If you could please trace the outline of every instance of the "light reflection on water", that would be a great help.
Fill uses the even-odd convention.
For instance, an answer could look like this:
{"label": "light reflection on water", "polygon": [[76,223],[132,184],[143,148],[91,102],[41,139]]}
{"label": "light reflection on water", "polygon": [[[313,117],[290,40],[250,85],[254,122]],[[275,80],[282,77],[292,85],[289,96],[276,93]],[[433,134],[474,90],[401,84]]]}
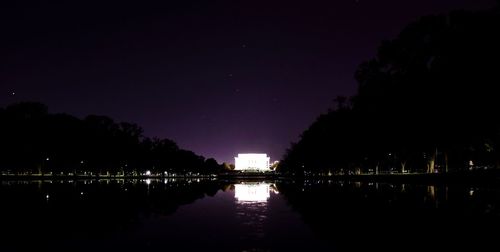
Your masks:
{"label": "light reflection on water", "polygon": [[245,183],[243,182],[238,184],[234,184],[234,196],[236,200],[236,212],[237,220],[241,223],[242,231],[240,238],[240,240],[253,241],[261,239],[266,235],[264,225],[268,215],[268,201],[270,197],[270,188],[271,184],[267,183],[255,183],[257,182]]}
{"label": "light reflection on water", "polygon": [[[16,251],[17,246],[46,246],[43,248],[66,251],[63,245],[82,247],[79,251],[95,251],[96,246],[114,246],[123,251],[138,251],[143,247],[161,249],[168,240],[172,251],[204,250],[235,251],[251,250],[280,251],[288,249],[317,251],[323,248],[322,240],[330,242],[326,247],[352,246],[387,248],[396,244],[409,244],[420,237],[419,228],[426,228],[439,235],[442,247],[450,246],[449,241],[473,244],[489,241],[485,227],[494,227],[500,225],[500,190],[498,186],[431,184],[409,184],[323,180],[254,182],[238,182],[197,179],[169,179],[158,180],[152,179],[130,180],[74,180],[0,181],[0,222],[3,228],[10,231],[0,238],[0,251]],[[373,242],[357,243],[358,238]],[[22,243],[26,239],[33,240],[30,244]],[[460,239],[462,234],[467,234],[467,239]],[[391,243],[386,242],[387,237],[391,237]],[[425,248],[426,241],[420,243]]]}
{"label": "light reflection on water", "polygon": [[266,183],[242,183],[234,185],[235,197],[238,202],[245,202],[249,203],[262,202],[266,202],[270,196],[270,184]]}

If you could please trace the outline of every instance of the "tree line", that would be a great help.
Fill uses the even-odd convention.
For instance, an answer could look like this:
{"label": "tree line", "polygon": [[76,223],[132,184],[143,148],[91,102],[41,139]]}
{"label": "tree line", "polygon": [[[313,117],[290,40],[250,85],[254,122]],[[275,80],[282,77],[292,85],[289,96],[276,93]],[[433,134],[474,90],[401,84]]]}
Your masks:
{"label": "tree line", "polygon": [[154,174],[176,173],[181,174],[193,173],[206,174],[218,173],[222,168],[215,159],[202,157],[191,151],[179,148],[175,142],[169,139],[151,138],[143,136],[143,129],[134,123],[122,122],[117,122],[106,116],[90,115],[82,119],[66,114],[50,114],[46,105],[35,102],[23,102],[0,108],[0,168],[1,172],[36,174],[58,173],[69,174],[79,174],[83,173],[102,174],[140,175],[148,171]]}
{"label": "tree line", "polygon": [[407,26],[395,39],[381,43],[376,57],[361,64],[355,73],[358,86],[357,94],[349,98],[340,96],[335,99],[336,107],[318,117],[314,123],[302,133],[300,140],[288,149],[278,167],[281,172],[299,175],[312,174],[404,172],[447,172],[500,167],[500,99],[497,91],[500,84],[500,7],[484,11],[457,11],[442,15],[426,16]]}

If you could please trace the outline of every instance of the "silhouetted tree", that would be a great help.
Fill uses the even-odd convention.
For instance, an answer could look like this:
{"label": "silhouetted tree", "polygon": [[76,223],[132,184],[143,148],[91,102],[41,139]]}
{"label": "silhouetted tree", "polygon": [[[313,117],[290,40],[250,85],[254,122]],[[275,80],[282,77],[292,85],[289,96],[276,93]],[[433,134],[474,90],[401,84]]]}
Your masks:
{"label": "silhouetted tree", "polygon": [[484,166],[499,166],[500,124],[496,116],[500,113],[500,101],[496,91],[500,78],[498,74],[500,53],[500,35],[500,15],[498,10],[477,12],[458,11],[445,15],[424,17],[406,27],[395,40],[383,42],[379,48],[377,57],[361,64],[354,75],[360,86],[357,95],[353,98],[351,107],[344,106],[346,99],[339,97],[335,100],[338,108],[322,115],[301,135],[301,139],[288,150],[279,167],[280,171],[301,174],[310,172],[321,173],[332,171],[345,173],[357,170],[377,172],[400,170],[438,172],[467,169],[469,159]]}
{"label": "silhouetted tree", "polygon": [[206,159],[190,151],[179,149],[176,143],[168,139],[151,139],[143,136],[143,129],[136,124],[124,122],[118,123],[106,116],[89,115],[82,120],[67,114],[49,114],[46,106],[40,103],[26,102],[12,105],[0,110],[0,170],[16,173],[51,173],[75,174],[89,172],[96,174],[140,174],[147,170],[156,173],[173,172],[181,174],[192,172],[208,174],[218,172],[220,167],[214,159]]}

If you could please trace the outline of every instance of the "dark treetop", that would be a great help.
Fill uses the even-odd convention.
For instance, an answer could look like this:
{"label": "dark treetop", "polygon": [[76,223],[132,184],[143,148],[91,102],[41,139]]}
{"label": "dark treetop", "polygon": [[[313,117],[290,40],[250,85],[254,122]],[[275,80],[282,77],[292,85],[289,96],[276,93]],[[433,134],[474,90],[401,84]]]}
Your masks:
{"label": "dark treetop", "polygon": [[441,15],[424,17],[406,27],[396,39],[382,43],[375,58],[362,64],[356,73],[359,89],[357,95],[348,100],[344,97],[337,97],[337,108],[322,115],[303,133],[300,140],[289,149],[281,166],[282,170],[301,174],[305,171],[339,172],[416,171],[439,172],[463,170],[481,167],[491,168],[500,166],[500,100],[497,92],[500,81],[499,69],[500,47],[500,18],[499,7],[488,11],[474,12],[462,11]]}
{"label": "dark treetop", "polygon": [[191,151],[180,149],[174,141],[167,139],[153,139],[142,136],[143,130],[138,125],[125,122],[118,123],[105,116],[90,115],[82,119],[65,114],[49,114],[45,105],[38,103],[19,103],[0,109],[0,171],[14,173],[48,174],[49,172],[81,174],[88,172],[95,174],[107,173],[125,175],[138,175],[148,171],[154,174],[175,173],[185,174],[189,172],[207,174],[218,172],[221,168],[213,158],[206,159],[202,156],[197,155]]}

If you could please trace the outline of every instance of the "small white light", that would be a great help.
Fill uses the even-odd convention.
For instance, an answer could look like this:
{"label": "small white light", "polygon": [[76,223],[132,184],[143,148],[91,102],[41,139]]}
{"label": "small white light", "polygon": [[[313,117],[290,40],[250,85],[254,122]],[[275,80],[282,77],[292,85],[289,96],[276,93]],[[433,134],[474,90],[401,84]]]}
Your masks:
{"label": "small white light", "polygon": [[46,161],[49,161],[50,160],[48,156],[46,159]]}
{"label": "small white light", "polygon": [[46,198],[47,199],[49,199],[49,195],[47,193]]}

